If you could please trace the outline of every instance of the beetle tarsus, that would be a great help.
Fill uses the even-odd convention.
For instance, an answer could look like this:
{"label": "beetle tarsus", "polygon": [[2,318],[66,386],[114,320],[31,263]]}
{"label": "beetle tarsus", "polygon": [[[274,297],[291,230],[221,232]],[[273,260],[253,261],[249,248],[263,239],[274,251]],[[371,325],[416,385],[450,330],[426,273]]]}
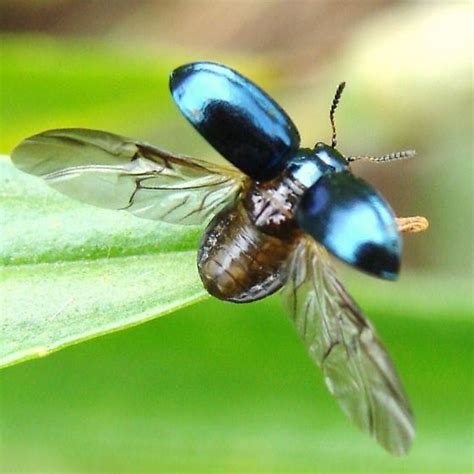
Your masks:
{"label": "beetle tarsus", "polygon": [[397,217],[396,220],[398,227],[399,232],[410,233],[415,233],[425,231],[429,226],[429,221],[425,217],[421,216],[414,216],[410,217]]}

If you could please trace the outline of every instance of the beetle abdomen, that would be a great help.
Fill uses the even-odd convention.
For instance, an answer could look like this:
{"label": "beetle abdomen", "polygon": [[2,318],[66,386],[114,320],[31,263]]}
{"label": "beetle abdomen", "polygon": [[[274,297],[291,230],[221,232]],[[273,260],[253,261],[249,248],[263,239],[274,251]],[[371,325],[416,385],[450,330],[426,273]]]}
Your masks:
{"label": "beetle abdomen", "polygon": [[198,254],[198,268],[201,279],[205,287],[210,294],[220,299],[236,302],[249,302],[263,298],[281,288],[286,279],[286,264],[293,247],[292,241],[282,240],[276,237],[263,233],[251,222],[244,206],[239,202],[234,207],[225,209],[216,215],[209,225],[202,240]]}

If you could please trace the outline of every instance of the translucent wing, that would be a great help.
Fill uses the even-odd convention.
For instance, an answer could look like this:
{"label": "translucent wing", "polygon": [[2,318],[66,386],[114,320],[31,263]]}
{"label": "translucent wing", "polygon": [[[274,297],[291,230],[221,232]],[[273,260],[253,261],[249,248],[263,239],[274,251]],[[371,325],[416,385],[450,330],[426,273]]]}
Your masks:
{"label": "translucent wing", "polygon": [[176,156],[152,146],[105,132],[85,129],[64,129],[47,131],[24,140],[12,153],[12,159],[15,165],[23,171],[43,178],[50,186],[71,197],[99,207],[126,210],[142,218],[182,224],[199,224],[239,193],[244,177],[238,171],[181,156]]}
{"label": "translucent wing", "polygon": [[387,353],[370,324],[336,277],[325,250],[308,237],[300,243],[292,256],[287,283],[283,290],[283,297],[298,332],[307,347],[311,358],[323,371],[324,379],[330,391],[337,400],[344,412],[364,431],[369,432],[387,451],[398,455],[405,454],[409,449],[415,434],[413,417],[409,403],[392,363]]}

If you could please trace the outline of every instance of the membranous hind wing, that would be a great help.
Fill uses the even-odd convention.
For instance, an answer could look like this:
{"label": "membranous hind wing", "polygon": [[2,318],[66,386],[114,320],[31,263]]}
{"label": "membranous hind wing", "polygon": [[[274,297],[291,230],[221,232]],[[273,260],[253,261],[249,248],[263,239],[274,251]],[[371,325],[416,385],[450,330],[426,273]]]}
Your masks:
{"label": "membranous hind wing", "polygon": [[413,415],[408,401],[390,358],[371,325],[336,277],[324,248],[309,238],[304,238],[292,256],[287,283],[283,290],[283,297],[299,335],[303,340],[313,361],[323,370],[325,383],[345,413],[355,422],[358,427],[372,435],[385,449],[394,454],[401,455],[409,450],[415,433]]}
{"label": "membranous hind wing", "polygon": [[243,175],[236,170],[181,156],[174,155],[153,146],[106,132],[84,129],[58,129],[44,132],[24,140],[12,153],[12,160],[19,169],[30,174],[42,177],[50,186],[73,198],[99,207],[128,211],[140,217],[172,223],[187,224],[200,224],[238,194],[243,182]]}

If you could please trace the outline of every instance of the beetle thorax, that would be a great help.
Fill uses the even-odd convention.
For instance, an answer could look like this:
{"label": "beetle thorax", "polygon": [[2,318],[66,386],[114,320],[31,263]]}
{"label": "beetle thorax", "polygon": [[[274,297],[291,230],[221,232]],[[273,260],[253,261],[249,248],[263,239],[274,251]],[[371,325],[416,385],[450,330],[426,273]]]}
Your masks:
{"label": "beetle thorax", "polygon": [[244,205],[248,213],[249,218],[256,228],[265,233],[285,240],[293,237],[293,233],[296,228],[294,221],[294,216],[295,210],[306,188],[300,183],[285,173],[283,176],[268,182],[258,183],[252,183],[250,187],[245,191],[244,197]]}

